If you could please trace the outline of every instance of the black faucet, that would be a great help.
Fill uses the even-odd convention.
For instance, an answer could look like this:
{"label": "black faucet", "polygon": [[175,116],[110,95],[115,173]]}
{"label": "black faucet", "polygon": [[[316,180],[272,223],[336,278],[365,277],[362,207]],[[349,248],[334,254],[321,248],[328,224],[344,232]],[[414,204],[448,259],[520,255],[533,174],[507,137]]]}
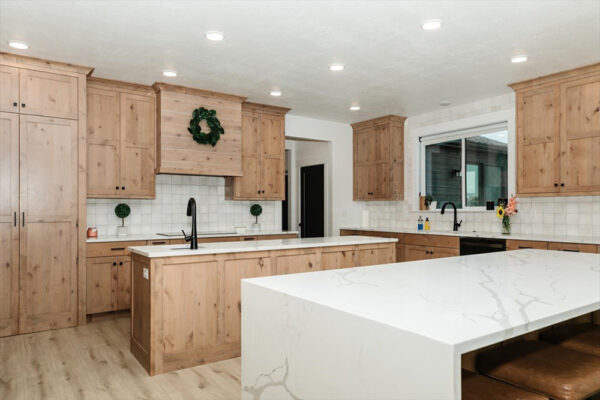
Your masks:
{"label": "black faucet", "polygon": [[189,199],[187,207],[187,216],[191,216],[192,220],[191,235],[189,236],[186,235],[184,230],[182,229],[183,234],[186,242],[190,241],[190,249],[198,249],[197,235],[196,212],[196,203],[193,197]]}
{"label": "black faucet", "polygon": [[453,231],[458,231],[458,229],[460,226],[462,222],[462,220],[459,222],[457,222],[457,209],[454,203],[450,202],[445,202],[447,203],[444,203],[441,209],[441,212],[442,216],[445,212],[445,210],[446,206],[450,205],[451,206],[454,208],[454,216],[453,227]]}

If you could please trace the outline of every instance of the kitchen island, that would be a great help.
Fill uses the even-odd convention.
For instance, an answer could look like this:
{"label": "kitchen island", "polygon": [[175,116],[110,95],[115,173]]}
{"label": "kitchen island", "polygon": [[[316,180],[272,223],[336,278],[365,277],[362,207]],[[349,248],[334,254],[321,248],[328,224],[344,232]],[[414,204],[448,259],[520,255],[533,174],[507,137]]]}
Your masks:
{"label": "kitchen island", "polygon": [[239,356],[240,352],[240,315],[242,309],[240,287],[241,280],[247,278],[390,263],[395,260],[395,239],[357,236],[338,237],[202,243],[194,250],[183,244],[160,246],[134,246],[129,248],[132,257],[131,352],[151,375]]}
{"label": "kitchen island", "polygon": [[459,399],[461,392],[461,356],[466,353],[564,321],[600,310],[600,255],[542,250],[519,250],[515,251],[409,262],[344,270],[251,279],[242,281],[242,399]]}

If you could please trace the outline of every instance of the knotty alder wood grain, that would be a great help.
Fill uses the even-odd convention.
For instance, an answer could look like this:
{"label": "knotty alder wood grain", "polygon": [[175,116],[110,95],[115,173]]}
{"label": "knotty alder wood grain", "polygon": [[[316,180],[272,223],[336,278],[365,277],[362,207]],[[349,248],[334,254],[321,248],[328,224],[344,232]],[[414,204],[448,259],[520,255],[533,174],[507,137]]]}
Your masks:
{"label": "knotty alder wood grain", "polygon": [[517,133],[517,191],[519,195],[529,196],[576,195],[593,195],[600,194],[600,158],[596,156],[600,151],[600,63],[532,80],[509,85],[516,91]]}
{"label": "knotty alder wood grain", "polygon": [[[242,162],[241,103],[246,99],[238,96],[223,94],[161,83],[155,83],[153,86],[157,94],[157,146],[156,173],[188,174],[222,176],[242,176]],[[193,110],[200,107],[216,110],[218,118],[225,132],[215,147],[198,143],[194,141],[191,134],[187,131]],[[208,127],[202,122],[203,130],[208,131]]]}
{"label": "knotty alder wood grain", "polygon": [[[241,279],[280,274],[294,273],[395,262],[395,242],[373,245],[341,246],[239,253],[159,258],[150,259],[132,253],[133,273],[131,351],[149,373],[153,375],[196,365],[240,356]],[[148,270],[148,279],[144,278],[144,269]]]}

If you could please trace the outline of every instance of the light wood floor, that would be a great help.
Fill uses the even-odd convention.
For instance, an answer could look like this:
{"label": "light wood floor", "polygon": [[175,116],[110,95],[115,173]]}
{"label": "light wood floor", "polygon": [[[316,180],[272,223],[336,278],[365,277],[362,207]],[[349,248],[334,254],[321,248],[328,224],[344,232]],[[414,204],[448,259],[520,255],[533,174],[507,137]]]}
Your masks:
{"label": "light wood floor", "polygon": [[90,323],[85,326],[0,338],[0,399],[52,400],[89,399],[155,399],[159,400],[178,399],[240,399],[240,359],[238,358],[150,377],[129,351],[130,318],[121,318]]}

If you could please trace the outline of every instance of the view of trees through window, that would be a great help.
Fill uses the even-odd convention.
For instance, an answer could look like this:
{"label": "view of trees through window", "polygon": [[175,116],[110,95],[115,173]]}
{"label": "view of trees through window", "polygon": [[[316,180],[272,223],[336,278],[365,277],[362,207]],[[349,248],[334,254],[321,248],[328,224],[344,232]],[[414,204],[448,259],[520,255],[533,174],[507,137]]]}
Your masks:
{"label": "view of trees through window", "polygon": [[508,151],[508,133],[505,129],[497,132],[492,132],[435,143],[425,145],[425,182],[426,194],[432,196],[439,208],[447,201],[453,202],[458,208],[471,207],[484,207],[487,201],[492,201],[496,204],[499,199],[508,197],[507,179]]}

